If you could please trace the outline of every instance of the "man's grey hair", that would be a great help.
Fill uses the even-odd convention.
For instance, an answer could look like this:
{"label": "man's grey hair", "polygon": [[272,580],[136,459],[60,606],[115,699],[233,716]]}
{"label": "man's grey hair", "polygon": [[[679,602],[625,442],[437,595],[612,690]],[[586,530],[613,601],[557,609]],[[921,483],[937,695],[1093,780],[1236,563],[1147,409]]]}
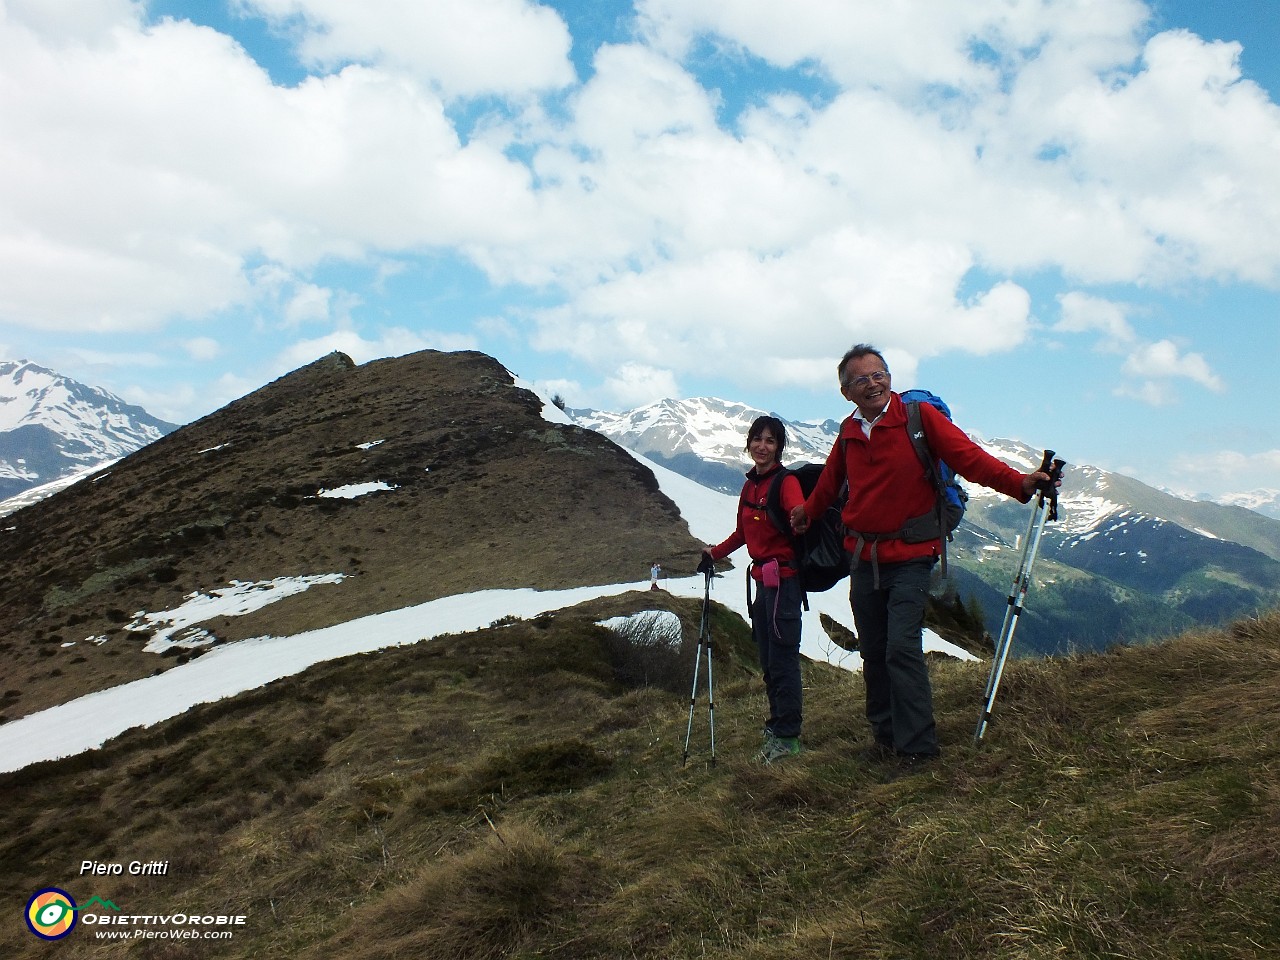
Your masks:
{"label": "man's grey hair", "polygon": [[877,357],[884,367],[885,371],[889,371],[888,365],[882,353],[872,345],[864,343],[859,343],[850,348],[844,355],[838,365],[837,372],[840,382],[843,387],[846,367],[851,360],[858,359],[869,355]]}

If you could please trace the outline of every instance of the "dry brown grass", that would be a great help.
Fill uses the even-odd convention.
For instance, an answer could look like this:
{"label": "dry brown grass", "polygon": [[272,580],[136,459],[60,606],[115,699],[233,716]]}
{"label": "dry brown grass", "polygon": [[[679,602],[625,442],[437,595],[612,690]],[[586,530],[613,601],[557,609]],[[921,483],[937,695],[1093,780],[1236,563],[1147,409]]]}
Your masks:
{"label": "dry brown grass", "polygon": [[[983,748],[970,744],[986,667],[939,661],[932,666],[944,759],[926,773],[897,780],[854,759],[865,739],[860,678],[819,664],[806,668],[806,753],[773,769],[757,766],[763,700],[751,642],[739,618],[714,607],[717,764],[711,766],[705,698],[697,701],[689,762],[682,766],[692,651],[701,604],[646,591],[477,632],[336,662],[121,738],[100,751],[0,777],[0,894],[17,909],[46,884],[112,899],[131,912],[217,911],[251,918],[229,943],[96,943],[86,928],[53,949],[60,955],[146,957],[745,958],[1247,958],[1280,955],[1280,614],[1147,646],[1059,660],[1010,663]],[[185,593],[239,579],[342,570],[352,578],[251,617],[212,624],[221,638],[294,631],[482,586],[553,587],[645,577],[649,560],[692,569],[698,547],[634,460],[591,434],[551,427],[488,357],[424,354],[352,370],[333,360],[307,368],[132,457],[92,487],[18,515],[0,585],[0,647],[8,666],[3,708],[9,716],[157,669],[120,631],[135,609],[169,607]],[[683,650],[620,640],[594,624],[607,616],[657,608],[678,612],[686,628]],[[166,877],[79,877],[80,860],[168,860]],[[306,499],[318,487],[372,479],[400,483],[397,492],[337,504]],[[0,956],[44,957],[52,950],[14,924],[0,929]],[[62,641],[105,631],[107,645],[63,654]],[[200,451],[233,437],[215,462]]]}
{"label": "dry brown grass", "polygon": [[[514,822],[505,824],[464,852],[447,854],[432,861],[378,900],[353,912],[347,930],[303,956],[365,958],[372,960],[410,956],[428,960],[456,960],[461,957],[489,960],[509,956],[564,933],[559,918],[576,904],[593,899],[601,893],[601,864],[595,859],[572,854],[535,827]],[[382,936],[369,937],[370,930],[382,930]]]}
{"label": "dry brown grass", "polygon": [[[642,593],[601,601],[550,617],[317,667],[307,674],[122,739],[100,753],[0,778],[2,896],[15,904],[50,882],[151,912],[188,905],[247,913],[251,923],[227,944],[99,946],[80,929],[59,954],[154,957],[747,958],[1257,958],[1280,955],[1280,669],[1280,614],[1147,647],[1055,661],[1012,663],[983,748],[971,746],[985,668],[941,662],[933,667],[944,758],[932,771],[895,781],[853,759],[862,734],[860,678],[814,665],[806,673],[806,753],[773,769],[754,764],[763,700],[743,625],[717,611],[717,765],[708,765],[704,702],[698,702],[690,763],[681,766],[689,694],[625,685],[596,619],[664,603],[681,614],[689,637],[698,628],[699,602]],[[171,858],[169,877],[77,879],[79,859]],[[0,932],[4,956],[45,956],[48,949],[13,926]]]}

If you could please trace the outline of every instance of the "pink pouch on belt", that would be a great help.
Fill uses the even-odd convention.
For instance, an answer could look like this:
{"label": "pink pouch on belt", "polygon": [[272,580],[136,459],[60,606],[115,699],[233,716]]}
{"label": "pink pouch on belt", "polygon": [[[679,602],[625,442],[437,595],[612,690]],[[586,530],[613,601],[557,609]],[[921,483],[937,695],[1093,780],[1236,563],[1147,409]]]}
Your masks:
{"label": "pink pouch on belt", "polygon": [[780,586],[780,578],[779,565],[777,560],[770,560],[761,567],[762,585],[767,588],[776,589]]}

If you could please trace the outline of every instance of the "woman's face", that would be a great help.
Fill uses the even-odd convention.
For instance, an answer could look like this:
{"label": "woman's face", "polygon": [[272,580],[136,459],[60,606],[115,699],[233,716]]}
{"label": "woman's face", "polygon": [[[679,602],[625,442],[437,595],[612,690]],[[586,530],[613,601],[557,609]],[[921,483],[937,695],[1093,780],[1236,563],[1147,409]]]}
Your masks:
{"label": "woman's face", "polygon": [[770,429],[764,427],[759,434],[751,439],[748,444],[748,453],[754,464],[758,473],[764,472],[778,462],[779,453],[777,440]]}

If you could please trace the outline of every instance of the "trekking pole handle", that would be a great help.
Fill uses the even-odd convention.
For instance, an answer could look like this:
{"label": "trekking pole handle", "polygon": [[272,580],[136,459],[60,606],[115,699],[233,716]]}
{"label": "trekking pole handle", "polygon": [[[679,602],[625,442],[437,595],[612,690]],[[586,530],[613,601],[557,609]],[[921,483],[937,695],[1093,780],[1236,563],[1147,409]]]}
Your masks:
{"label": "trekking pole handle", "polygon": [[1047,494],[1053,494],[1061,480],[1065,463],[1062,459],[1056,457],[1054,450],[1045,450],[1042,461],[1036,472],[1047,474],[1049,478],[1048,481],[1041,481],[1038,489]]}
{"label": "trekking pole handle", "polygon": [[1056,452],[1047,448],[1044,452],[1042,462],[1037,472],[1047,473],[1049,479],[1040,483],[1038,488],[1042,501],[1047,498],[1049,502],[1049,509],[1048,520],[1057,520],[1057,488],[1061,481],[1065,461],[1056,457]]}

